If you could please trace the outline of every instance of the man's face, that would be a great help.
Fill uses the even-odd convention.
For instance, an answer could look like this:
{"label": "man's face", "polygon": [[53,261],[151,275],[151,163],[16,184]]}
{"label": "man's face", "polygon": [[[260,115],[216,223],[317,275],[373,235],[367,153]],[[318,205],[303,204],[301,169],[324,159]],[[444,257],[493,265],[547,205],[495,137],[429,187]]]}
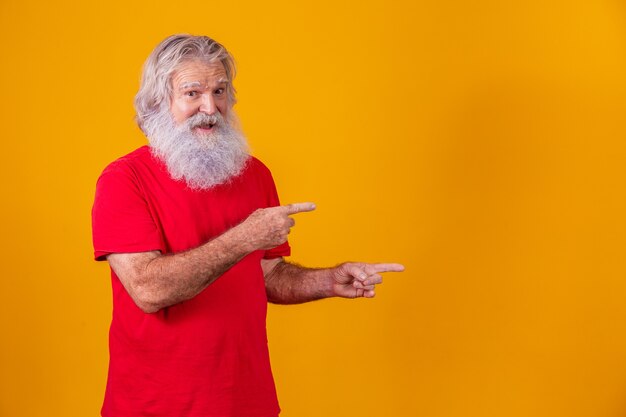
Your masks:
{"label": "man's face", "polygon": [[193,60],[179,64],[171,78],[172,93],[169,110],[164,107],[144,120],[144,127],[154,154],[164,162],[172,178],[176,180],[184,180],[191,189],[205,190],[228,181],[243,170],[249,157],[246,139],[240,131],[228,97],[228,81],[226,71],[221,63],[207,63],[200,60]]}
{"label": "man's face", "polygon": [[[228,113],[230,105],[227,92],[228,78],[222,62],[208,63],[198,60],[181,63],[172,76],[172,96],[170,110],[174,120],[178,126],[191,117],[199,113],[203,113],[207,115],[221,114],[225,120],[228,120]],[[193,133],[201,135],[213,134],[214,126],[213,122],[193,127]]]}

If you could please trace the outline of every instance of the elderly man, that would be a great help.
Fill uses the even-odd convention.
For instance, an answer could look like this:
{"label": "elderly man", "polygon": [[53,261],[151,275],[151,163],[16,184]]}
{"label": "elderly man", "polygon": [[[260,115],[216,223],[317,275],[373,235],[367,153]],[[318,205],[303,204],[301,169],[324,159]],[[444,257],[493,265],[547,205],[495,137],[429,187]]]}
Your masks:
{"label": "elderly man", "polygon": [[106,417],[165,416],[235,416],[276,417],[280,412],[270,367],[266,336],[266,303],[298,303],[329,297],[374,297],[376,285],[382,283],[380,272],[404,270],[400,264],[345,263],[330,269],[308,269],[284,261],[291,251],[286,238],[294,222],[290,215],[316,209],[312,202],[280,206],[271,174],[261,162],[248,154],[245,138],[240,131],[232,107],[235,102],[234,61],[223,46],[209,38],[175,34],[158,45],[145,63],[140,88],[135,101],[138,124],[151,143],[111,163],[99,177],[92,214],[95,258],[110,262],[114,303],[110,335],[110,366],[102,415]]}

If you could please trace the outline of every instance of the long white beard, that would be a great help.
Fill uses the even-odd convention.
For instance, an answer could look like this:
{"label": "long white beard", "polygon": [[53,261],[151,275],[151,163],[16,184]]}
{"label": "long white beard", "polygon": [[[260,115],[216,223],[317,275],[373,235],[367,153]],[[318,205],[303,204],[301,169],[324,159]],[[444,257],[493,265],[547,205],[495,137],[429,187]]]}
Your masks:
{"label": "long white beard", "polygon": [[[227,182],[241,172],[249,158],[248,146],[245,138],[238,128],[236,117],[231,110],[228,122],[220,114],[208,115],[201,113],[195,114],[177,127],[169,110],[160,112],[145,122],[144,128],[154,155],[164,161],[171,176],[176,180],[184,180],[189,188],[197,190],[205,190]],[[210,123],[215,125],[209,134],[195,134],[193,128]]]}

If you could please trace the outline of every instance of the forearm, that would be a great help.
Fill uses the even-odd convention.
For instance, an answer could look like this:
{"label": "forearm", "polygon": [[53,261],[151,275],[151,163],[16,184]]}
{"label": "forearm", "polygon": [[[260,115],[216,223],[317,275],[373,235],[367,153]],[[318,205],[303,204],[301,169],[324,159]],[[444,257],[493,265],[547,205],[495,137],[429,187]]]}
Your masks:
{"label": "forearm", "polygon": [[382,283],[381,272],[399,272],[404,270],[403,265],[391,263],[378,263],[374,264],[358,262],[346,262],[332,268],[320,269],[312,269],[285,262],[281,259],[278,260],[266,260],[264,267],[267,297],[270,302],[281,304],[289,304],[300,303],[330,297],[357,298],[361,297],[370,298],[375,297],[375,286]]}
{"label": "forearm", "polygon": [[332,269],[328,268],[318,269],[310,268],[306,268],[299,265],[282,261],[275,266],[265,277],[268,301],[278,304],[293,304],[302,303],[334,296],[333,285]]}
{"label": "forearm", "polygon": [[303,211],[311,211],[316,207],[311,203],[299,203],[290,205],[257,209],[241,223],[212,240],[194,249],[171,255],[161,255],[158,251],[139,253],[111,253],[107,258],[112,268],[136,304],[145,312],[151,313],[194,297],[245,256],[256,250],[268,250],[285,242],[290,229],[295,222],[288,216]]}
{"label": "forearm", "polygon": [[136,261],[124,264],[116,263],[115,254],[109,256],[109,261],[131,296],[142,310],[146,312],[155,312],[161,309],[192,298],[198,294],[239,261],[254,250],[245,238],[245,232],[238,226],[196,248],[180,253],[168,255],[161,255],[157,254],[147,259],[138,257]]}

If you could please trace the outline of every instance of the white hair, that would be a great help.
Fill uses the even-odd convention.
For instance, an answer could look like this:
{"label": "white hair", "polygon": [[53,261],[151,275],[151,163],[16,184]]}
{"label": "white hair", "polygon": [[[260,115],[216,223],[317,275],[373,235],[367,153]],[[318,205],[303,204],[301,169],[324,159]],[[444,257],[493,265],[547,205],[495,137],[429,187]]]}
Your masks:
{"label": "white hair", "polygon": [[206,63],[222,62],[228,79],[227,92],[230,107],[236,103],[234,86],[232,82],[236,71],[234,60],[230,54],[221,44],[206,36],[196,36],[184,34],[177,34],[169,37],[162,41],[153,51],[144,64],[139,91],[135,97],[136,120],[140,128],[146,133],[145,125],[150,118],[160,113],[163,108],[169,108],[172,90],[171,77],[179,65],[185,62],[196,60],[200,60]]}
{"label": "white hair", "polygon": [[[163,110],[148,118],[143,126],[149,139],[152,153],[166,164],[169,174],[176,180],[184,180],[189,188],[196,190],[205,190],[227,182],[238,175],[244,168],[250,157],[246,140],[239,128],[234,112],[229,112],[228,121],[219,113],[209,115],[204,113],[197,113],[177,126],[169,110]],[[194,134],[195,127],[212,123],[212,131],[207,134]]]}

